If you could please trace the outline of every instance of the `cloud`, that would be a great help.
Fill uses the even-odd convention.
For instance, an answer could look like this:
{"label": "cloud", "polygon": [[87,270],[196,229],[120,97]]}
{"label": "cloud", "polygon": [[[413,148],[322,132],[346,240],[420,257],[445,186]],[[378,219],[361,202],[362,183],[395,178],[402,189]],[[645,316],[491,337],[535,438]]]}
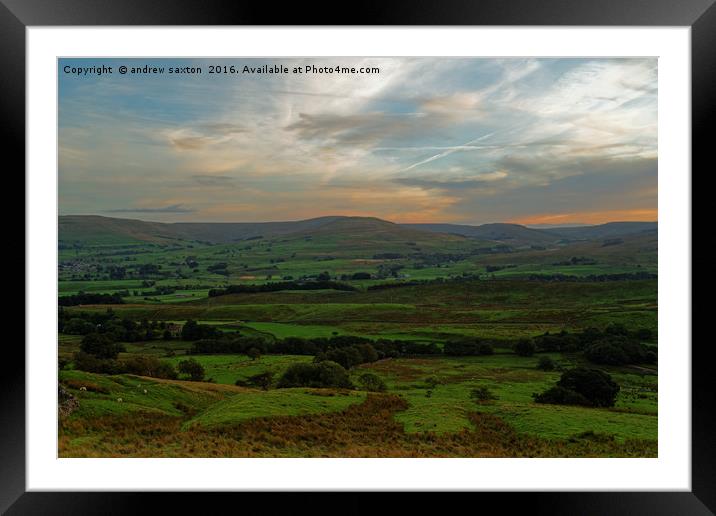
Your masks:
{"label": "cloud", "polygon": [[223,122],[215,122],[213,123],[202,123],[192,127],[188,127],[166,131],[166,137],[172,147],[180,151],[195,150],[199,150],[205,147],[233,140],[234,135],[245,133],[246,129],[236,124]]}
{"label": "cloud", "polygon": [[107,213],[173,213],[177,214],[186,213],[191,213],[195,211],[194,209],[188,208],[180,204],[173,205],[157,208],[148,207],[138,208],[125,208],[105,210],[103,211]]}
{"label": "cloud", "polygon": [[489,187],[493,186],[495,181],[499,181],[507,177],[507,173],[503,171],[496,171],[488,173],[482,174],[469,178],[444,179],[439,176],[435,178],[424,178],[426,177],[416,178],[408,177],[396,178],[392,180],[395,183],[408,186],[413,186],[428,189],[460,190],[465,189],[471,189]]}
{"label": "cloud", "polygon": [[404,137],[431,128],[436,128],[445,123],[440,117],[428,117],[420,112],[402,113],[369,112],[346,115],[327,113],[310,114],[306,113],[299,113],[299,120],[286,126],[286,130],[295,132],[303,140],[324,140],[329,144],[356,145],[374,144],[388,138]]}
{"label": "cloud", "polygon": [[[345,58],[318,58],[315,63],[328,66],[380,66],[381,74],[242,76],[223,81],[206,75],[175,82],[168,77],[83,79],[61,76],[59,104],[59,190],[62,213],[102,213],[106,206],[150,206],[109,211],[116,213],[153,213],[161,220],[270,220],[306,218],[320,214],[354,213],[403,220],[480,222],[551,213],[608,212],[656,209],[657,104],[656,59],[548,58]],[[305,59],[261,59],[261,64],[305,65]],[[226,59],[220,64],[239,66],[256,60]],[[176,63],[205,65],[207,60],[172,60]]]}
{"label": "cloud", "polygon": [[212,175],[193,175],[192,180],[197,184],[201,186],[209,186],[227,187],[232,185],[236,180],[236,179],[232,177]]}
{"label": "cloud", "polygon": [[180,150],[195,150],[200,149],[210,143],[210,139],[200,136],[188,136],[186,137],[182,137],[170,138],[170,142],[172,146]]}

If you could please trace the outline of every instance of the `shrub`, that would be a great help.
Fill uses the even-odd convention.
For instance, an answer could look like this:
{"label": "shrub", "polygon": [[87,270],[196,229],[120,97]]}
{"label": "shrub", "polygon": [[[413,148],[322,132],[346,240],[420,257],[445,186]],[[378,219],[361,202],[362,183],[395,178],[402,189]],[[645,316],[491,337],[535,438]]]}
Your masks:
{"label": "shrub", "polygon": [[517,355],[527,357],[531,356],[535,353],[536,349],[535,343],[530,340],[526,339],[520,339],[514,346],[514,351]]}
{"label": "shrub", "polygon": [[101,359],[115,359],[120,352],[125,351],[125,349],[123,345],[114,342],[112,338],[105,334],[91,333],[84,336],[81,342],[80,347],[81,351]]}
{"label": "shrub", "polygon": [[537,366],[537,369],[545,371],[551,371],[555,369],[555,363],[550,357],[544,356],[539,359]]}
{"label": "shrub", "polygon": [[260,358],[261,356],[261,352],[258,348],[253,347],[249,349],[248,348],[247,355],[252,360],[256,360]]}
{"label": "shrub", "polygon": [[480,386],[470,391],[470,398],[478,402],[484,402],[499,399],[490,389],[484,386]]}
{"label": "shrub", "polygon": [[86,335],[95,331],[95,326],[91,323],[80,318],[73,318],[66,322],[63,327],[61,331],[64,333],[74,335]]}
{"label": "shrub", "polygon": [[177,374],[174,368],[171,364],[164,362],[153,356],[141,355],[130,357],[124,363],[124,368],[127,373],[145,376],[160,378],[175,379]]}
{"label": "shrub", "polygon": [[620,390],[620,386],[613,381],[610,375],[598,370],[583,368],[576,368],[564,372],[556,385],[543,393],[534,395],[535,401],[539,403],[547,403],[604,407],[609,407],[615,404],[617,394]]}
{"label": "shrub", "polygon": [[444,355],[457,356],[488,355],[495,353],[494,352],[492,345],[488,343],[473,339],[463,339],[446,342],[443,348]]}
{"label": "shrub", "polygon": [[428,388],[433,389],[435,389],[441,382],[441,381],[438,377],[433,375],[434,376],[427,377],[424,381]]}
{"label": "shrub", "polygon": [[596,406],[605,407],[614,406],[616,397],[620,390],[620,386],[612,380],[610,375],[602,371],[584,368],[574,368],[563,373],[557,385],[575,391],[587,398]]}
{"label": "shrub", "polygon": [[629,363],[629,358],[621,346],[607,341],[599,341],[585,349],[585,357],[592,362],[599,364],[620,365]]}
{"label": "shrub", "polygon": [[586,397],[585,397],[575,391],[558,386],[554,386],[543,393],[533,395],[534,399],[537,403],[569,405],[594,406]]}
{"label": "shrub", "polygon": [[317,357],[317,361],[329,361],[334,362],[340,365],[345,369],[349,369],[364,362],[360,351],[358,350],[357,346],[351,346],[349,347],[335,349],[331,349],[322,354]]}
{"label": "shrub", "polygon": [[257,374],[249,377],[245,380],[240,379],[236,381],[235,385],[240,386],[260,387],[263,390],[268,390],[273,380],[273,373],[269,371]]}
{"label": "shrub", "polygon": [[656,363],[656,353],[647,346],[629,338],[619,335],[616,335],[596,341],[585,349],[585,356],[592,362],[600,364],[619,365],[627,364]]}
{"label": "shrub", "polygon": [[187,374],[192,381],[202,381],[204,377],[205,371],[202,365],[192,358],[193,359],[184,360],[178,363],[177,368],[180,373]]}
{"label": "shrub", "polygon": [[113,359],[107,359],[99,358],[93,355],[81,351],[76,353],[73,360],[75,369],[83,371],[105,374],[120,374],[123,372],[119,362]]}
{"label": "shrub", "polygon": [[330,360],[326,360],[315,364],[303,363],[293,364],[287,369],[279,380],[277,387],[281,388],[298,387],[326,387],[353,388],[346,370],[339,364]]}
{"label": "shrub", "polygon": [[216,338],[221,336],[221,331],[212,326],[200,324],[193,320],[187,320],[187,322],[182,326],[181,339],[185,341],[191,341],[195,340]]}
{"label": "shrub", "polygon": [[490,355],[494,354],[494,350],[492,345],[487,343],[480,343],[478,347],[478,351],[479,355]]}
{"label": "shrub", "polygon": [[383,392],[387,390],[387,387],[383,380],[378,376],[372,373],[363,373],[358,379],[358,383],[363,390],[377,392]]}

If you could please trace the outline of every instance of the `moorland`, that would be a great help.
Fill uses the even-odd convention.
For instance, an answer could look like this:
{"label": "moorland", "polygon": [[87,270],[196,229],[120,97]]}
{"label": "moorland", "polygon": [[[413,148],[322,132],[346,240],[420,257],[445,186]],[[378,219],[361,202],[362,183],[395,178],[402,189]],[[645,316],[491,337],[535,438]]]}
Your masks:
{"label": "moorland", "polygon": [[70,457],[652,457],[657,455],[658,231],[656,222],[627,222],[543,229],[511,224],[397,224],[376,218],[331,216],[301,221],[254,223],[163,223],[85,215],[59,217],[58,281],[59,456]]}

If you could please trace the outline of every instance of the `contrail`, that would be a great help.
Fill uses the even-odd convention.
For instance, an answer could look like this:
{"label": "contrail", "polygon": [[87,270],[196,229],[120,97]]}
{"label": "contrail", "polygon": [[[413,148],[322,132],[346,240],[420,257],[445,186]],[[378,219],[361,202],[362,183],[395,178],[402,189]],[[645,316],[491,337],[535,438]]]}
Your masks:
{"label": "contrail", "polygon": [[460,150],[465,147],[476,143],[492,136],[496,133],[492,132],[472,140],[460,146],[451,148],[443,152],[430,157],[426,159],[408,166],[408,167],[401,169],[400,172],[404,172],[412,169],[419,166],[433,161],[442,158]]}

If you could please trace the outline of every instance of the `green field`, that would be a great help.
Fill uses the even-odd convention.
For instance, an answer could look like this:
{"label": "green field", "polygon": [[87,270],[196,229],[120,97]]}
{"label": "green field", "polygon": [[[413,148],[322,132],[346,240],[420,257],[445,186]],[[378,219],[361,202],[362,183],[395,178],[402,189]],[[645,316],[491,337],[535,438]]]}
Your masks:
{"label": "green field", "polygon": [[[59,334],[60,384],[78,403],[60,419],[60,456],[265,457],[464,457],[657,456],[658,376],[654,363],[594,364],[580,350],[539,352],[521,357],[513,350],[518,339],[535,339],[542,334],[579,333],[591,328],[606,335],[609,328],[623,327],[628,335],[648,335],[640,345],[657,350],[658,285],[655,235],[624,236],[622,243],[606,245],[602,239],[533,244],[520,240],[494,241],[392,227],[378,222],[342,221],[341,231],[316,231],[232,241],[225,236],[203,239],[186,234],[158,237],[141,224],[115,233],[105,228],[74,229],[61,238],[59,295],[81,299],[62,309],[63,321],[92,321],[89,331]],[[313,340],[319,344],[357,336],[375,344],[388,340],[416,346],[433,346],[437,355],[403,353],[348,367],[347,374],[353,387],[279,387],[278,381],[293,364],[313,364],[319,352],[296,354],[271,351],[287,339]],[[138,332],[121,343],[115,366],[147,357],[177,372],[179,364],[191,357],[203,368],[201,381],[189,381],[187,373],[173,379],[108,370],[100,374],[77,369],[84,333],[105,333],[104,319]],[[613,407],[600,407],[536,403],[532,396],[552,387],[565,371],[578,367],[594,367],[609,374],[620,388]],[[189,319],[217,331],[214,340],[257,339],[266,349],[250,358],[247,351],[192,354],[195,341],[167,331],[183,327]],[[321,278],[347,285],[352,289],[283,290],[212,295],[209,290],[233,285],[265,285],[276,281],[311,282]],[[447,355],[449,344],[472,339],[488,340],[495,354],[480,356]],[[362,391],[361,376],[374,373],[387,387],[381,392]],[[116,294],[122,302],[80,302],[100,294]],[[542,357],[550,357],[557,368],[546,372],[536,367]],[[485,387],[494,399],[475,401],[473,390]],[[271,383],[262,389],[249,382],[267,372]]]}

